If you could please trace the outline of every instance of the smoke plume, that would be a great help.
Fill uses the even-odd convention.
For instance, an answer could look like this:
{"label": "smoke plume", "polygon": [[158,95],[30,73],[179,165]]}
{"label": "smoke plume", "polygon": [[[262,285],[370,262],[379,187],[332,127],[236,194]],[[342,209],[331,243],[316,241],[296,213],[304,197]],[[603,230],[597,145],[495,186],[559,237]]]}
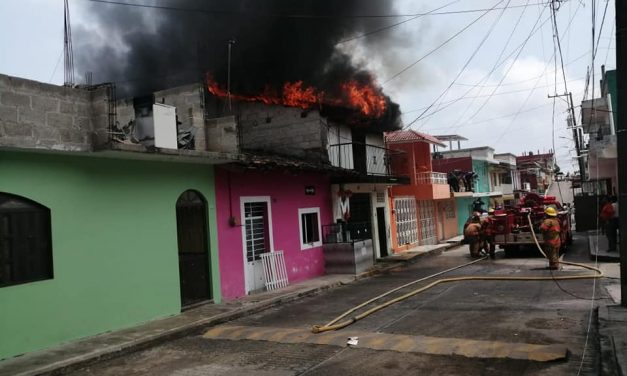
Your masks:
{"label": "smoke plume", "polygon": [[[166,1],[128,0],[135,4],[146,4],[165,8],[137,7],[96,2],[90,3],[82,10],[93,19],[90,23],[74,27],[75,61],[79,72],[93,72],[94,82],[116,82],[119,97],[135,96],[174,86],[199,81],[208,71],[220,85],[226,86],[228,61],[228,41],[233,40],[231,59],[231,91],[244,94],[253,94],[280,88],[286,82],[302,81],[306,84],[331,93],[344,81],[375,82],[372,73],[353,63],[350,57],[336,49],[337,42],[388,25],[398,19],[370,17],[353,17],[357,15],[380,15],[395,13],[390,0],[215,0],[211,1],[191,0]],[[398,106],[387,98],[388,106],[385,121],[397,123],[399,112]],[[385,32],[362,38],[361,43],[383,46],[386,42]]]}

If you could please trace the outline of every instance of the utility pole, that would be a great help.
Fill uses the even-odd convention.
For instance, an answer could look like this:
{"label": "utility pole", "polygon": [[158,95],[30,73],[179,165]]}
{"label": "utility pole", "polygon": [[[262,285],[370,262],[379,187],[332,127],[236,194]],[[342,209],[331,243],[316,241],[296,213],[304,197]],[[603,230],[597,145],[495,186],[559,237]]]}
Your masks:
{"label": "utility pole", "polygon": [[569,125],[573,132],[573,138],[575,143],[577,160],[580,173],[580,178],[582,182],[585,180],[585,168],[583,159],[581,157],[581,150],[582,146],[580,142],[580,139],[577,127],[573,101],[572,97],[572,93],[568,93],[552,95],[548,95],[548,98],[552,98],[561,97],[567,96],[569,101],[570,116],[572,124]]}
{"label": "utility pole", "polygon": [[626,89],[627,81],[627,75],[625,71],[627,67],[627,1],[615,1],[616,21],[616,56],[617,78],[617,108],[613,109],[617,114],[616,132],[617,140],[617,155],[618,189],[619,217],[620,218],[619,231],[621,239],[620,248],[621,304],[623,307],[627,307],[627,239],[627,205],[627,173],[625,169],[627,168],[627,115],[623,114],[623,110],[627,109],[627,93]]}
{"label": "utility pole", "polygon": [[69,7],[68,0],[64,0],[64,85],[71,87],[74,85],[74,71],[73,56],[72,43],[71,28]]}
{"label": "utility pole", "polygon": [[231,39],[226,43],[228,43],[228,47],[227,78],[227,103],[229,112],[232,111],[231,100],[231,93],[230,89],[231,83],[231,55],[232,47],[235,43],[235,39]]}

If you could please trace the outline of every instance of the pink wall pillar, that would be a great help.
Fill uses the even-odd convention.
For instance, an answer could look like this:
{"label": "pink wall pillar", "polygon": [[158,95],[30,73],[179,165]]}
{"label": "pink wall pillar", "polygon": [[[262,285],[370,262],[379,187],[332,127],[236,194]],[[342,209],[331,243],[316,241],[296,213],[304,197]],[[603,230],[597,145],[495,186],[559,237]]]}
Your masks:
{"label": "pink wall pillar", "polygon": [[[309,249],[301,250],[298,209],[319,207],[321,226],[332,223],[330,180],[321,173],[303,172],[294,173],[278,171],[259,172],[255,171],[229,171],[216,167],[216,203],[217,209],[219,259],[222,294],[225,299],[233,299],[245,295],[245,277],[244,273],[245,253],[242,236],[241,197],[260,196],[270,196],[270,206],[272,221],[272,235],[274,243],[274,250],[280,250],[284,252],[289,281],[293,283],[324,274],[324,261],[322,246]],[[315,195],[305,195],[305,187],[314,187]],[[228,219],[232,216],[236,219],[237,225],[232,226]]]}

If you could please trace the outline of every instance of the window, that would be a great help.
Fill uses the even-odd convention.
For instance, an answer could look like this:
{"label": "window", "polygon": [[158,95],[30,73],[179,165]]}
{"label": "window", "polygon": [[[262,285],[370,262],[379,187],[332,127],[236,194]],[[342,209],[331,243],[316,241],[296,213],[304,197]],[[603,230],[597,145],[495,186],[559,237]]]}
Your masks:
{"label": "window", "polygon": [[321,228],[319,218],[320,217],[319,208],[306,208],[304,209],[299,209],[299,220],[301,244],[301,250],[308,249],[321,246],[322,243],[321,238]]}
{"label": "window", "polygon": [[245,229],[246,251],[247,261],[250,262],[261,259],[261,254],[263,253],[270,252],[268,216],[268,202],[244,202],[244,211],[245,221],[244,225]]}
{"label": "window", "polygon": [[52,248],[51,235],[50,210],[42,205],[22,197],[4,193],[0,193],[0,287],[31,282],[53,278]]}

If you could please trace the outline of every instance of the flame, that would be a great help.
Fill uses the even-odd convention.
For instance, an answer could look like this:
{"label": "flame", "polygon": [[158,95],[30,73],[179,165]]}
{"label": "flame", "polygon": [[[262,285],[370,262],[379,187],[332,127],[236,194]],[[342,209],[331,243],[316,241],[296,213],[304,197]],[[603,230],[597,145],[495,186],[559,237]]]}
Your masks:
{"label": "flame", "polygon": [[[365,84],[352,80],[338,85],[341,93],[341,98],[330,97],[322,91],[310,86],[306,86],[303,81],[289,82],[284,83],[281,94],[277,95],[270,87],[266,87],[263,94],[253,95],[245,95],[230,93],[232,100],[261,102],[270,105],[281,105],[306,109],[318,106],[329,106],[350,108],[359,111],[363,116],[380,118],[385,112],[387,103],[385,97],[371,84]],[[219,97],[227,97],[229,93],[216,82],[211,75],[207,73],[206,82],[209,93]]]}
{"label": "flame", "polygon": [[365,115],[368,116],[380,117],[384,114],[386,107],[386,101],[384,97],[375,92],[375,90],[372,86],[359,83],[355,81],[349,81],[341,85],[343,91],[347,96],[348,101],[351,107],[358,109]]}

